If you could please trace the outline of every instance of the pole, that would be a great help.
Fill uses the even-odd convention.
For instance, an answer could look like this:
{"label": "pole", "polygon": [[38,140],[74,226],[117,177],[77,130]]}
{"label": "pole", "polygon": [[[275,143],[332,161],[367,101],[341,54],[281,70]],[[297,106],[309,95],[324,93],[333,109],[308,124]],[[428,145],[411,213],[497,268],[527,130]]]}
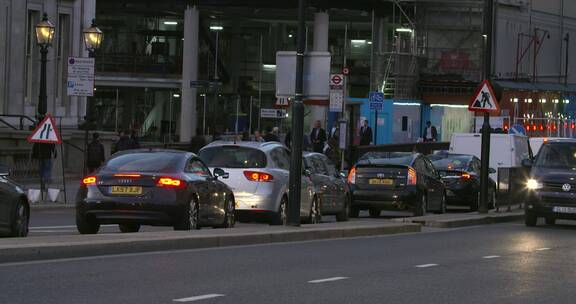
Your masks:
{"label": "pole", "polygon": [[[484,121],[482,129],[481,165],[481,185],[480,198],[479,213],[488,213],[488,198],[489,167],[491,130],[490,123],[490,114],[486,111],[484,114]],[[493,0],[485,0],[484,23],[485,56],[484,65],[484,78],[490,80],[491,76],[491,72],[493,31]]]}
{"label": "pole", "polygon": [[168,139],[168,143],[171,143],[172,139],[172,130],[173,104],[173,94],[171,90],[169,92],[169,124],[168,128],[169,130],[168,134],[169,138]]}
{"label": "pole", "polygon": [[[259,81],[258,88],[258,112],[259,114],[261,110],[262,104],[262,80],[263,58],[263,37],[261,33],[260,37],[259,54],[259,78],[258,83]],[[261,129],[261,118],[260,114],[258,116],[257,130],[260,131]]]}
{"label": "pole", "polygon": [[38,116],[39,122],[43,120],[45,115],[47,112],[47,97],[46,76],[47,72],[46,70],[47,60],[48,46],[41,46],[40,50],[41,54],[41,65],[40,78],[39,99],[38,110],[39,118]]}
{"label": "pole", "polygon": [[118,133],[118,116],[119,98],[119,90],[117,87],[116,92],[116,99],[115,106],[116,104],[115,111],[115,132]]}
{"label": "pole", "polygon": [[[67,204],[67,198],[66,183],[65,172],[64,153],[63,144],[64,143],[60,144],[60,153],[61,163],[62,183],[64,199],[64,204]],[[62,133],[62,117],[60,117],[59,120],[59,131],[61,135]]]}
{"label": "pole", "polygon": [[203,134],[205,137],[206,133],[206,115],[207,97],[207,93],[204,93],[203,96]]}
{"label": "pole", "polygon": [[373,141],[374,145],[377,145],[378,127],[378,110],[375,110],[374,123],[374,136]]}
{"label": "pole", "polygon": [[305,34],[305,20],[306,0],[299,0],[298,11],[298,41],[296,63],[295,99],[292,105],[292,126],[293,130],[292,141],[292,148],[289,180],[290,178],[289,192],[290,194],[289,199],[287,224],[293,226],[300,226],[301,187],[302,169],[302,148],[304,108],[303,102],[304,56],[306,39]]}
{"label": "pole", "polygon": [[235,135],[238,135],[239,129],[239,113],[240,101],[241,97],[242,96],[238,95],[236,103],[236,111],[235,128]]}
{"label": "pole", "polygon": [[566,59],[565,64],[565,68],[564,83],[566,87],[568,83],[569,62],[569,58],[570,42],[570,34],[568,33],[567,32],[565,37],[566,45],[566,54],[565,52]]}
{"label": "pole", "polygon": [[252,119],[253,111],[252,107],[253,103],[253,96],[250,96],[249,105],[249,126],[248,133],[249,135],[252,134]]}
{"label": "pole", "polygon": [[[86,97],[86,111],[84,129],[84,163],[83,174],[86,175],[88,174],[88,160],[87,156],[88,150],[89,130],[93,128],[94,121],[93,112],[93,97]],[[94,58],[94,50],[88,50],[89,58]]]}

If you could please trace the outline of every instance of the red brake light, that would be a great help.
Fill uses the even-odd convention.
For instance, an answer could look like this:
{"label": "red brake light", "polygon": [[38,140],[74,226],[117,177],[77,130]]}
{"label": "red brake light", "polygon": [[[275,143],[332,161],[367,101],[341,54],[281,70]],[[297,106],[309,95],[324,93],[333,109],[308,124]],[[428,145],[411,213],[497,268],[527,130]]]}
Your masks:
{"label": "red brake light", "polygon": [[407,185],[416,185],[417,183],[417,173],[413,168],[409,168],[408,171],[407,181]]}
{"label": "red brake light", "polygon": [[94,185],[95,185],[97,180],[95,176],[88,176],[83,179],[82,182],[85,186]]}
{"label": "red brake light", "polygon": [[273,176],[269,174],[260,172],[252,171],[244,171],[244,174],[246,178],[250,181],[257,182],[270,182],[273,180]]}
{"label": "red brake light", "polygon": [[181,180],[171,178],[167,177],[161,177],[158,181],[157,185],[160,186],[175,187],[179,187],[183,184]]}
{"label": "red brake light", "polygon": [[356,167],[352,167],[350,170],[348,177],[348,182],[351,184],[355,184],[356,180]]}

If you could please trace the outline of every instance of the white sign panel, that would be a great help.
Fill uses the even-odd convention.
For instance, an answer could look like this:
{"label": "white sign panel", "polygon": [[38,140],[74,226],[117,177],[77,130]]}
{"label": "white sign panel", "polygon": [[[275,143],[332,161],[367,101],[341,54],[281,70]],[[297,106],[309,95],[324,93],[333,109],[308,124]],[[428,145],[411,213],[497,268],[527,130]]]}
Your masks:
{"label": "white sign panel", "polygon": [[330,93],[330,99],[329,108],[330,112],[342,112],[343,105],[344,101],[343,90],[331,90]]}
{"label": "white sign panel", "polygon": [[[331,97],[329,92],[331,55],[329,52],[310,52],[305,55],[304,64],[304,86],[303,90],[305,99],[316,100],[327,100]],[[276,53],[276,64],[277,68],[276,75],[276,97],[295,97],[296,67],[296,52],[281,51]]]}
{"label": "white sign panel", "polygon": [[69,57],[68,60],[67,96],[93,96],[94,86],[94,65],[95,63],[94,58],[89,58]]}
{"label": "white sign panel", "polygon": [[262,108],[260,112],[261,119],[262,118],[286,118],[286,110],[284,109],[278,109]]}

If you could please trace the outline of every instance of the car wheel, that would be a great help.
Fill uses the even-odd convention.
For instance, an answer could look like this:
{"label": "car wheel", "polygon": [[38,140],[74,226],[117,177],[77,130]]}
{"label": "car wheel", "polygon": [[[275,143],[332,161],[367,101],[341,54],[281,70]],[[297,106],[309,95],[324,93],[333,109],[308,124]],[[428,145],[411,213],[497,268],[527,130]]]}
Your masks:
{"label": "car wheel", "polygon": [[538,218],[535,214],[527,212],[525,214],[525,225],[529,227],[533,227],[537,225],[537,222]]}
{"label": "car wheel", "polygon": [[174,226],[174,230],[189,230],[193,229],[195,230],[200,229],[199,220],[199,204],[195,198],[191,198],[189,203],[186,209],[186,216],[181,217],[181,219]]}
{"label": "car wheel", "polygon": [[446,213],[446,196],[447,195],[443,194],[441,202],[440,210],[436,211],[435,214],[442,214]]}
{"label": "car wheel", "polygon": [[427,208],[427,199],[425,195],[423,194],[422,193],[420,201],[414,206],[413,215],[414,216],[423,216],[426,214]]}
{"label": "car wheel", "polygon": [[119,228],[122,233],[135,233],[139,231],[140,229],[140,225],[138,224],[121,224],[120,223]]}
{"label": "car wheel", "polygon": [[346,195],[344,206],[342,211],[336,215],[336,219],[338,222],[347,221],[349,220],[350,214],[351,213],[350,206],[350,198],[347,196]]}
{"label": "car wheel", "polygon": [[374,218],[376,218],[380,216],[381,212],[381,210],[372,208],[370,209],[369,210],[369,215]]}
{"label": "car wheel", "polygon": [[272,217],[270,224],[273,225],[286,225],[287,221],[287,197],[283,196],[278,210]]}
{"label": "car wheel", "polygon": [[76,214],[76,222],[77,230],[78,230],[80,234],[94,234],[98,233],[100,226],[100,224],[96,222],[92,219],[88,218],[84,215]]}
{"label": "car wheel", "polygon": [[224,228],[232,228],[234,227],[236,218],[235,217],[235,202],[233,198],[231,199],[227,199],[225,203],[225,210],[224,221],[222,225],[219,227]]}
{"label": "car wheel", "polygon": [[315,196],[312,201],[308,219],[307,218],[306,223],[311,224],[317,224],[321,222],[321,211],[319,201]]}
{"label": "car wheel", "polygon": [[546,225],[555,225],[556,223],[556,219],[551,217],[547,217],[545,220]]}
{"label": "car wheel", "polygon": [[27,206],[22,202],[18,202],[16,208],[14,216],[12,223],[11,236],[14,237],[27,237],[29,230],[29,210]]}

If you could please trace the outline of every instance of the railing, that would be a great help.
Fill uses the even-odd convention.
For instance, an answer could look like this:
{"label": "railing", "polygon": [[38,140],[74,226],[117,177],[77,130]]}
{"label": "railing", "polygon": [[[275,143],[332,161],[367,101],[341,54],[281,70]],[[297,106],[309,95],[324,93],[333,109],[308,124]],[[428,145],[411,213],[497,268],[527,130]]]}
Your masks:
{"label": "railing", "polygon": [[182,70],[181,65],[182,61],[181,57],[173,56],[141,55],[127,54],[102,54],[97,58],[96,65],[97,72],[104,72],[138,74],[167,74],[180,75]]}
{"label": "railing", "polygon": [[[31,122],[32,126],[33,125],[37,124],[35,120],[27,116],[23,115],[15,115],[3,114],[5,115],[0,115],[0,122],[12,129],[15,130],[24,130],[24,122],[25,120]],[[19,127],[16,127],[11,123],[5,120],[4,118],[18,118],[19,120]]]}

